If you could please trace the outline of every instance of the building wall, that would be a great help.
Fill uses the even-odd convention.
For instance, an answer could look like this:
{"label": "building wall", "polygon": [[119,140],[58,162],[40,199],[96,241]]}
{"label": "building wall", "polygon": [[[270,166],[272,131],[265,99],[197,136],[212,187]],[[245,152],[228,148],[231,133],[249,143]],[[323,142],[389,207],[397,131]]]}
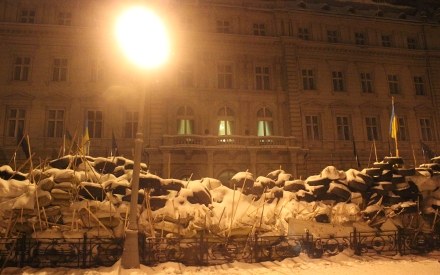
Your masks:
{"label": "building wall", "polygon": [[[296,177],[306,177],[332,164],[343,170],[357,166],[353,150],[355,144],[363,168],[375,161],[375,150],[379,160],[395,148],[388,134],[392,95],[394,97],[396,115],[405,119],[407,140],[399,142],[400,153],[409,165],[424,162],[421,149],[422,131],[419,119],[428,118],[431,123],[432,139],[422,141],[435,151],[440,150],[438,143],[440,92],[440,46],[439,25],[434,13],[423,16],[416,9],[404,6],[352,3],[333,1],[326,5],[309,1],[209,1],[168,1],[164,9],[175,47],[170,62],[154,72],[140,74],[125,59],[112,37],[113,20],[123,4],[116,1],[41,1],[37,2],[0,0],[0,89],[0,163],[7,164],[17,150],[17,160],[24,161],[24,155],[17,147],[17,136],[8,136],[8,110],[17,108],[26,110],[24,132],[28,134],[35,159],[53,158],[70,150],[67,132],[79,143],[84,131],[88,111],[100,111],[103,116],[101,137],[91,139],[90,154],[94,156],[110,155],[114,133],[120,153],[132,159],[134,138],[125,136],[126,112],[138,112],[140,104],[144,106],[143,126],[144,148],[143,161],[149,164],[150,170],[161,176],[178,178],[225,177],[239,171],[247,170],[257,175],[264,175],[280,167]],[[218,112],[223,106],[233,110],[234,136],[226,138],[218,136]],[[178,109],[186,105],[193,110],[194,129],[191,135],[177,135]],[[257,136],[258,112],[262,107],[272,112],[273,135],[265,138]],[[62,137],[48,137],[49,110],[64,110]],[[29,76],[26,81],[13,80],[14,64],[17,57],[31,57]],[[218,87],[218,65],[230,65],[232,70],[232,87],[224,89]],[[68,59],[66,81],[53,81],[54,61],[57,57]],[[270,74],[269,89],[257,89],[255,67],[268,67]],[[378,117],[379,138],[373,142],[367,138],[365,118],[370,116]],[[336,116],[349,117],[349,139],[338,140]],[[315,141],[307,136],[306,116],[317,116],[319,135]],[[371,73],[373,93],[362,93],[360,77],[361,72]],[[314,89],[304,89],[301,70],[313,70]],[[344,91],[333,91],[332,71],[343,73]],[[399,94],[390,95],[387,75],[398,76]],[[425,95],[416,95],[413,76],[422,76]],[[35,12],[34,23],[19,23],[23,10]],[[182,71],[191,67],[192,85],[183,85]],[[70,24],[59,25],[59,13],[70,13]],[[356,44],[356,33],[364,33],[364,45]],[[390,48],[382,45],[382,35],[390,37]],[[308,30],[308,39],[301,38],[300,28]],[[336,42],[328,42],[328,32],[335,34]],[[408,49],[408,38],[412,38],[416,49]],[[223,22],[223,32],[218,31],[218,22]]]}

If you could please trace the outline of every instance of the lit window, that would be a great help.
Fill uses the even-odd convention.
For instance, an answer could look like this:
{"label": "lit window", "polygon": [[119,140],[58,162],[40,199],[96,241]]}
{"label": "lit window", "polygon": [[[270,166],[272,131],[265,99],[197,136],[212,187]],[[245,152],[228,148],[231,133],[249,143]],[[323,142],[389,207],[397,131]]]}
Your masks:
{"label": "lit window", "polygon": [[103,118],[102,111],[88,111],[87,114],[87,121],[89,136],[91,138],[101,138],[102,136]]}
{"label": "lit window", "polygon": [[316,88],[315,79],[315,75],[313,70],[311,69],[303,69],[302,71],[301,69],[301,74],[303,85],[303,89],[306,90],[315,90]]}
{"label": "lit window", "polygon": [[125,119],[125,129],[124,134],[125,138],[134,138],[136,135],[137,130],[138,126],[138,112],[133,112],[129,111],[131,112],[126,112]]}
{"label": "lit window", "polygon": [[333,90],[336,91],[344,91],[345,89],[344,81],[344,77],[343,72],[338,71],[334,71],[332,72],[332,76]]}
{"label": "lit window", "polygon": [[29,57],[17,57],[15,58],[13,76],[13,80],[18,81],[25,81],[29,80],[29,75],[31,63],[31,58]]}
{"label": "lit window", "polygon": [[399,82],[398,77],[397,75],[389,75],[387,76],[389,89],[390,94],[399,94],[400,92]]}
{"label": "lit window", "polygon": [[68,60],[64,58],[57,58],[53,60],[53,81],[67,81]]}
{"label": "lit window", "polygon": [[261,108],[257,113],[258,127],[257,125],[258,136],[272,136],[273,134],[273,123],[272,112],[266,108]]}
{"label": "lit window", "polygon": [[7,123],[6,121],[7,127],[7,131],[6,133],[8,137],[18,137],[19,131],[20,129],[21,131],[24,129],[25,121],[26,110],[25,109],[15,108],[11,108],[7,110],[7,119],[6,117]]}
{"label": "lit window", "polygon": [[190,107],[186,106],[183,106],[178,109],[177,114],[177,134],[180,135],[190,135],[194,134],[194,115],[193,111]]}
{"label": "lit window", "polygon": [[433,134],[432,123],[430,119],[428,118],[422,118],[418,121],[420,122],[421,136],[422,140],[425,141],[433,141]]}
{"label": "lit window", "polygon": [[233,133],[234,120],[233,116],[234,116],[233,112],[230,108],[226,107],[222,107],[218,112],[218,122],[219,120],[218,129],[218,135],[222,136],[225,135],[232,135]]}
{"label": "lit window", "polygon": [[343,116],[338,116],[336,117],[337,135],[339,140],[350,140],[350,130],[349,117]]}
{"label": "lit window", "polygon": [[306,134],[307,139],[312,140],[319,140],[321,137],[320,132],[319,117],[315,115],[311,115],[313,116],[305,116],[305,120]]}
{"label": "lit window", "polygon": [[372,77],[370,73],[362,72],[361,74],[360,72],[361,84],[361,88],[363,93],[372,93],[373,91],[373,82]]}
{"label": "lit window", "polygon": [[48,110],[47,132],[47,136],[50,137],[62,137],[64,129],[64,110],[57,110],[53,109],[55,110]]}
{"label": "lit window", "polygon": [[379,140],[379,128],[378,118],[376,117],[366,117],[365,120],[367,137],[368,141]]}
{"label": "lit window", "polygon": [[259,66],[255,67],[256,87],[257,90],[269,90],[270,88],[270,72],[269,67],[268,67]]}

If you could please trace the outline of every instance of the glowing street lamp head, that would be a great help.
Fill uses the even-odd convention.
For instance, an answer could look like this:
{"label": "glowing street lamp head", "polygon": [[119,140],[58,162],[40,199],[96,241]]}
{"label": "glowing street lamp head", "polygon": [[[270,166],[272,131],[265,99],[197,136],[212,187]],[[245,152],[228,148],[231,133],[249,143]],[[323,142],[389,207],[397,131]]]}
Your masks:
{"label": "glowing street lamp head", "polygon": [[160,18],[151,11],[143,7],[132,7],[124,12],[118,19],[116,25],[116,36],[119,44],[130,61],[142,68],[148,69],[157,67],[164,63],[168,59],[170,50],[170,43],[166,29]]}

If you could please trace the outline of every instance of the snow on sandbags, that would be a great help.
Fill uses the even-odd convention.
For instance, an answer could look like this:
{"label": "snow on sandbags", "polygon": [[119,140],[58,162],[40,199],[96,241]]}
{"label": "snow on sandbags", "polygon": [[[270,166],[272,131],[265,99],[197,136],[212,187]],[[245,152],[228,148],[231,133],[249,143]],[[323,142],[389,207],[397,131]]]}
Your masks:
{"label": "snow on sandbags", "polygon": [[12,179],[8,180],[0,179],[0,198],[14,198],[19,196],[25,193],[29,190],[30,183],[29,180],[27,180],[21,181]]}
{"label": "snow on sandbags", "polygon": [[230,183],[229,182],[231,188],[235,189],[237,188],[248,189],[252,187],[254,182],[254,178],[252,174],[252,173],[245,171],[247,172],[239,172],[237,173],[231,178]]}
{"label": "snow on sandbags", "polygon": [[6,180],[13,179],[21,181],[26,179],[27,175],[17,171],[13,171],[13,169],[8,165],[2,165],[4,166],[0,166],[0,179],[2,179]]}

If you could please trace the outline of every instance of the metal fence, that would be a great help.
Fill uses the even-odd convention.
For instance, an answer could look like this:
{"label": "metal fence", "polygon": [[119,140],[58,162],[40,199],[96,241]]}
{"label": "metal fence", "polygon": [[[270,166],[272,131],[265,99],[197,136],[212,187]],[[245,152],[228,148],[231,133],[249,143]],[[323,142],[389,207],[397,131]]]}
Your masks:
{"label": "metal fence", "polygon": [[[349,236],[318,238],[307,232],[302,235],[274,236],[258,236],[221,238],[202,233],[196,238],[175,238],[161,237],[151,238],[143,235],[139,236],[140,263],[150,266],[169,261],[179,262],[188,265],[212,265],[228,263],[238,261],[251,263],[256,262],[280,260],[297,256],[301,253],[305,253],[311,257],[316,258],[335,255],[348,248],[352,249],[356,255],[399,255],[437,253],[440,257],[440,234],[400,230],[396,231],[368,232],[358,232],[354,230]],[[123,249],[123,239],[107,238],[89,238],[85,235],[81,238],[58,238],[46,239],[42,238],[34,239],[24,235],[17,238],[0,238],[0,264],[2,268],[8,266],[21,267],[25,266],[38,267],[57,267],[86,268],[102,266],[111,266],[121,257]]]}

